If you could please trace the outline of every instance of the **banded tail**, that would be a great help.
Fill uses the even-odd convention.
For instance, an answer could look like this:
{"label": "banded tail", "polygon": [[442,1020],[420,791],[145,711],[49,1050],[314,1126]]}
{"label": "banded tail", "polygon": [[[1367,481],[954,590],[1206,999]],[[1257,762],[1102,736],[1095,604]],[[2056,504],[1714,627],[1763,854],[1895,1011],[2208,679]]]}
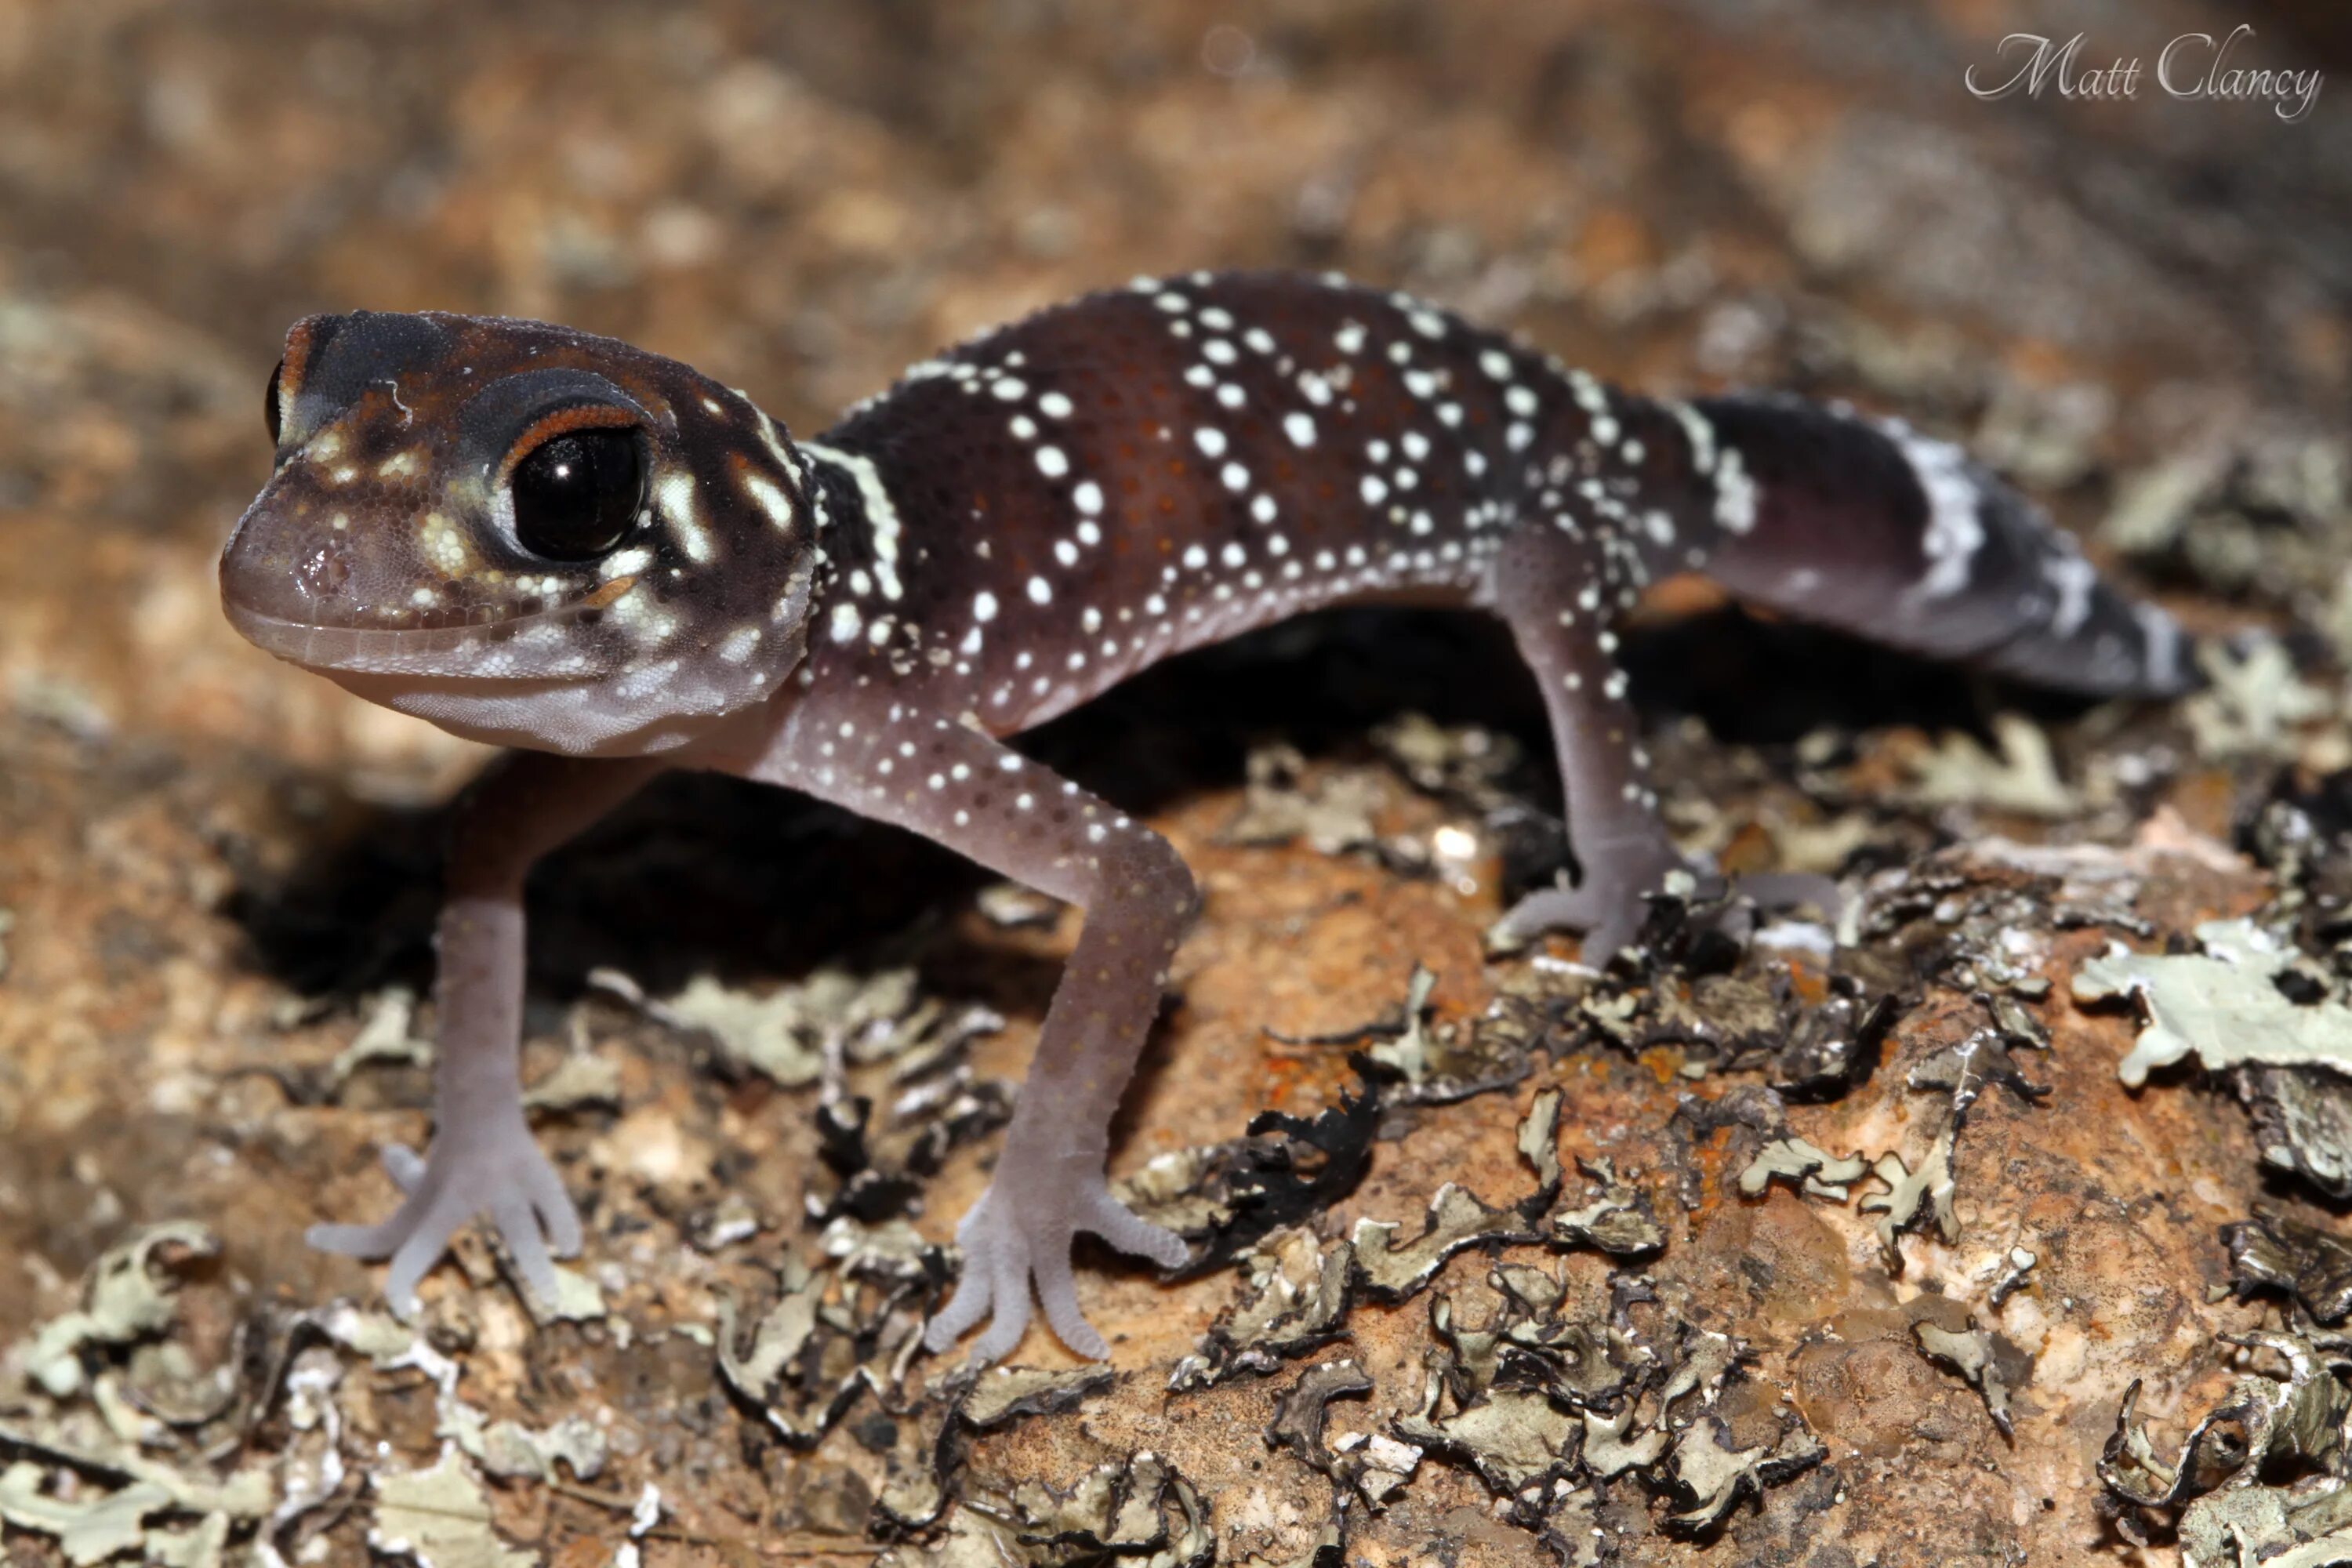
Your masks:
{"label": "banded tail", "polygon": [[2168,613],[2114,590],[2039,510],[1955,446],[1918,435],[1898,422],[1880,422],[1791,397],[1746,395],[1701,400],[1696,405],[1754,485],[1753,527],[1723,534],[1704,570],[1738,595],[1910,652],[1963,662],[2042,686],[2097,696],[2176,697],[2200,684],[2185,634]]}

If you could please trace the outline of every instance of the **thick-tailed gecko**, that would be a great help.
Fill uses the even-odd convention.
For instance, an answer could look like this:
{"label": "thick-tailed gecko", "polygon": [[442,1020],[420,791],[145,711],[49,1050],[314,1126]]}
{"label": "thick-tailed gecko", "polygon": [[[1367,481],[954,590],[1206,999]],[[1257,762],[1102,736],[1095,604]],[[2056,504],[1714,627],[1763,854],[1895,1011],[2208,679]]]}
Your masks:
{"label": "thick-tailed gecko", "polygon": [[429,1155],[387,1153],[407,1200],[382,1225],[319,1226],[317,1246],[391,1262],[386,1294],[403,1310],[458,1226],[485,1214],[538,1287],[582,1239],[572,1204],[528,1131],[517,1079],[526,870],[665,768],[709,768],[790,787],[911,829],[1086,911],[990,1188],[961,1224],[961,1284],[929,1331],[940,1349],[987,1317],[979,1356],[1008,1353],[1036,1300],[1073,1351],[1106,1353],[1074,1292],[1070,1244],[1079,1231],[1170,1266],[1184,1245],[1121,1207],[1105,1184],[1107,1134],[1200,895],[1164,838],[1006,743],[1161,658],[1322,606],[1374,599],[1469,605],[1503,619],[1548,703],[1580,881],[1529,896],[1507,917],[1513,929],[1582,928],[1591,959],[1628,942],[1653,890],[1721,884],[1679,856],[1661,824],[1611,624],[1655,577],[1698,569],[1746,599],[1890,645],[2090,693],[2169,695],[2190,679],[2176,623],[2106,587],[2063,534],[1956,447],[1850,412],[1777,396],[1643,399],[1414,299],[1321,277],[1194,273],[1085,296],[923,362],[816,440],[798,442],[742,395],[672,360],[553,325],[439,314],[316,315],[293,327],[267,398],[277,467],[223,555],[225,608],[246,637],[374,701],[518,749],[459,807],[439,934],[436,1135]]}

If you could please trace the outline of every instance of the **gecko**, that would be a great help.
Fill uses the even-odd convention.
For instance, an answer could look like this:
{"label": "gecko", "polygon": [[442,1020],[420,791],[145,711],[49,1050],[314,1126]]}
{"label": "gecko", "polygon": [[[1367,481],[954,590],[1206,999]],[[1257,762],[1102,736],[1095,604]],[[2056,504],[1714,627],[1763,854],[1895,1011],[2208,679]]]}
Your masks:
{"label": "gecko", "polygon": [[2194,683],[2185,633],[2165,611],[2110,586],[2054,524],[1959,447],[1851,409],[1773,394],[1638,396],[1419,299],[1321,275],[1197,272],[1088,293],[921,361],[815,439],[797,439],[744,395],[671,359],[554,324],[440,313],[315,314],[292,326],[265,399],[276,468],[224,548],[218,576],[226,616],[251,643],[387,707],[510,750],[455,805],[437,942],[437,1036],[430,1152],[388,1147],[383,1162],[405,1197],[382,1224],[313,1226],[313,1246],[389,1264],[385,1297],[403,1314],[457,1230],[484,1216],[536,1291],[583,1240],[574,1205],[527,1128],[519,1079],[527,870],[665,770],[705,768],[794,790],[912,831],[1084,911],[988,1186],[956,1228],[962,1273],[926,1336],[941,1352],[986,1320],[976,1359],[1009,1354],[1036,1308],[1072,1352],[1108,1353],[1078,1304],[1070,1248],[1081,1232],[1172,1268],[1185,1243],[1122,1206],[1106,1182],[1109,1129],[1202,898],[1183,859],[1160,834],[1008,742],[1161,659],[1325,606],[1371,601],[1462,605],[1499,617],[1543,694],[1578,877],[1517,902],[1505,931],[1582,931],[1589,963],[1631,942],[1654,893],[1725,889],[1665,831],[1612,627],[1654,579],[1699,571],[1738,599],[1897,648],[2089,695],[2166,698]]}

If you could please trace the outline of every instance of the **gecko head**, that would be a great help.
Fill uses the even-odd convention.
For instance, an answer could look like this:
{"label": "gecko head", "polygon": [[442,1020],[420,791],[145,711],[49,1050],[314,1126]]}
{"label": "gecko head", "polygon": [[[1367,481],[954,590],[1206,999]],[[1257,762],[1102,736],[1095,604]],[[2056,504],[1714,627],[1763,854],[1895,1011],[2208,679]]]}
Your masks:
{"label": "gecko head", "polygon": [[605,754],[675,747],[770,694],[802,658],[817,521],[803,461],[783,432],[746,399],[677,362],[558,326],[501,319],[362,312],[310,317],[293,326],[265,399],[277,466],[224,550],[219,575],[226,614],[248,640],[370,698],[478,738],[570,752]]}

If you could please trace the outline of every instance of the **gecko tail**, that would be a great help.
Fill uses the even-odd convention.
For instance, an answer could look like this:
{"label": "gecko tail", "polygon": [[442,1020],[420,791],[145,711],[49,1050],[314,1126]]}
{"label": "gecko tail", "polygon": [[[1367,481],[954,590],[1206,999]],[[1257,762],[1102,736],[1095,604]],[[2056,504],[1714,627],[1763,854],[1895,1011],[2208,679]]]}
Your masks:
{"label": "gecko tail", "polygon": [[1794,616],[1837,627],[1905,651],[1966,663],[2043,687],[2096,696],[2176,697],[2200,683],[2187,636],[2168,613],[2115,590],[2038,509],[1954,445],[1923,437],[1904,426],[1789,397],[1738,395],[1696,404],[1724,451],[1715,477],[1720,491],[1734,454],[1746,504],[1731,514],[1749,526],[1725,529],[1704,570],[1735,594]]}

